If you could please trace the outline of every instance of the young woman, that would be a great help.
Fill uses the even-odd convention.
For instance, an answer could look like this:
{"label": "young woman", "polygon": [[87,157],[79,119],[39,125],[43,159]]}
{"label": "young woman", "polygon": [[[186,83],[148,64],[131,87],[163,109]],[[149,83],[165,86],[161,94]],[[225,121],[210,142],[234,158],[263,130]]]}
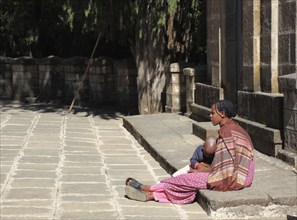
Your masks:
{"label": "young woman", "polygon": [[254,167],[253,144],[247,132],[234,121],[232,119],[237,114],[234,105],[228,100],[221,100],[211,106],[210,119],[213,125],[218,125],[220,126],[216,149],[210,169],[204,169],[203,167],[196,169],[191,169],[188,173],[179,175],[175,177],[169,178],[151,186],[142,184],[133,178],[126,179],[126,195],[131,199],[142,201],[154,200],[160,202],[169,202],[177,204],[186,204],[194,201],[198,190],[203,189],[207,189],[221,191],[226,191],[237,190],[251,186],[254,173]]}

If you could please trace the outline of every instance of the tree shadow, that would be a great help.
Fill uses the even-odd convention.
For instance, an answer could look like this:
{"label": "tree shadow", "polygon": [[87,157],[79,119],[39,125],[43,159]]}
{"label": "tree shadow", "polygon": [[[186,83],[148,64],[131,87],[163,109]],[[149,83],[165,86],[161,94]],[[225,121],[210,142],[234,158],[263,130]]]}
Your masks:
{"label": "tree shadow", "polygon": [[44,113],[55,113],[63,115],[71,114],[75,115],[79,115],[83,117],[94,116],[99,117],[106,120],[123,118],[126,114],[117,110],[117,109],[112,106],[104,106],[96,108],[85,107],[79,106],[74,106],[69,112],[69,106],[64,104],[58,103],[26,103],[0,99],[1,110],[0,114],[7,113],[11,112],[11,110],[24,111],[30,111]]}

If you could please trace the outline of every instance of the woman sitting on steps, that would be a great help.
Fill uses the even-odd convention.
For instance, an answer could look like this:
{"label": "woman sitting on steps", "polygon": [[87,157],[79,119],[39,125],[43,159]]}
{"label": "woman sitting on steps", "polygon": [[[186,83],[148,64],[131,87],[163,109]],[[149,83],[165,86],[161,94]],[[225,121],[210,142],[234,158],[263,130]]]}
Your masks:
{"label": "woman sitting on steps", "polygon": [[211,121],[214,126],[220,124],[219,135],[216,144],[216,149],[210,169],[204,169],[202,166],[197,169],[191,169],[187,173],[183,174],[163,180],[159,183],[155,184],[151,186],[142,184],[133,178],[127,178],[125,191],[128,198],[140,201],[146,201],[153,200],[164,203],[186,204],[194,201],[198,190],[203,189],[222,191],[240,190],[251,185],[253,180],[255,163],[254,165],[253,145],[248,133],[232,119],[236,114],[234,105],[228,100],[221,100],[211,106],[211,112],[209,116]]}

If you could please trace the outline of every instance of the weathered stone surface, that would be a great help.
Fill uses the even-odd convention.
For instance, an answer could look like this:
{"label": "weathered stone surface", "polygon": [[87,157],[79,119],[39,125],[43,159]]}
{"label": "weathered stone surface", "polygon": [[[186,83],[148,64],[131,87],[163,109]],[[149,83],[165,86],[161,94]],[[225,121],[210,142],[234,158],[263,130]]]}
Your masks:
{"label": "weathered stone surface", "polygon": [[223,90],[224,89],[200,83],[196,83],[195,96],[195,102],[196,104],[204,106],[210,108],[212,104],[219,100],[222,96]]}
{"label": "weathered stone surface", "polygon": [[[283,121],[282,117],[273,117],[276,115],[283,115],[283,94],[258,93],[238,91],[238,115],[241,117],[249,119],[249,120],[264,124],[271,128],[282,129],[283,125]],[[267,110],[262,106],[270,106],[269,113],[267,115]]]}
{"label": "weathered stone surface", "polygon": [[297,82],[296,77],[297,79],[296,74],[297,73],[292,73],[287,75],[281,76],[279,78],[279,85],[282,89],[295,90],[296,88],[296,80]]}

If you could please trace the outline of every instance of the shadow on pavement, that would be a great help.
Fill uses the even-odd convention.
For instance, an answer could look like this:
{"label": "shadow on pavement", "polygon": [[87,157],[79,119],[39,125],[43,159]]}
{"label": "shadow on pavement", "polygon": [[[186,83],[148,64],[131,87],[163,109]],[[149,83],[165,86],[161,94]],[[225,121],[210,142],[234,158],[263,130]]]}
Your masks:
{"label": "shadow on pavement", "polygon": [[[8,111],[11,111],[11,109],[16,109],[20,111],[24,110],[25,111],[34,111],[44,113],[56,113],[64,115],[68,113],[69,109],[69,106],[61,104],[53,103],[31,103],[33,104],[12,101],[2,100],[0,100],[1,109],[1,113],[4,113]],[[121,112],[116,110],[114,107],[110,106],[104,106],[96,108],[83,107],[79,106],[74,106],[71,111],[72,114],[80,114],[85,117],[87,117],[91,115],[94,116],[98,116],[101,118],[106,120],[113,119],[121,118],[125,116],[125,114]]]}

